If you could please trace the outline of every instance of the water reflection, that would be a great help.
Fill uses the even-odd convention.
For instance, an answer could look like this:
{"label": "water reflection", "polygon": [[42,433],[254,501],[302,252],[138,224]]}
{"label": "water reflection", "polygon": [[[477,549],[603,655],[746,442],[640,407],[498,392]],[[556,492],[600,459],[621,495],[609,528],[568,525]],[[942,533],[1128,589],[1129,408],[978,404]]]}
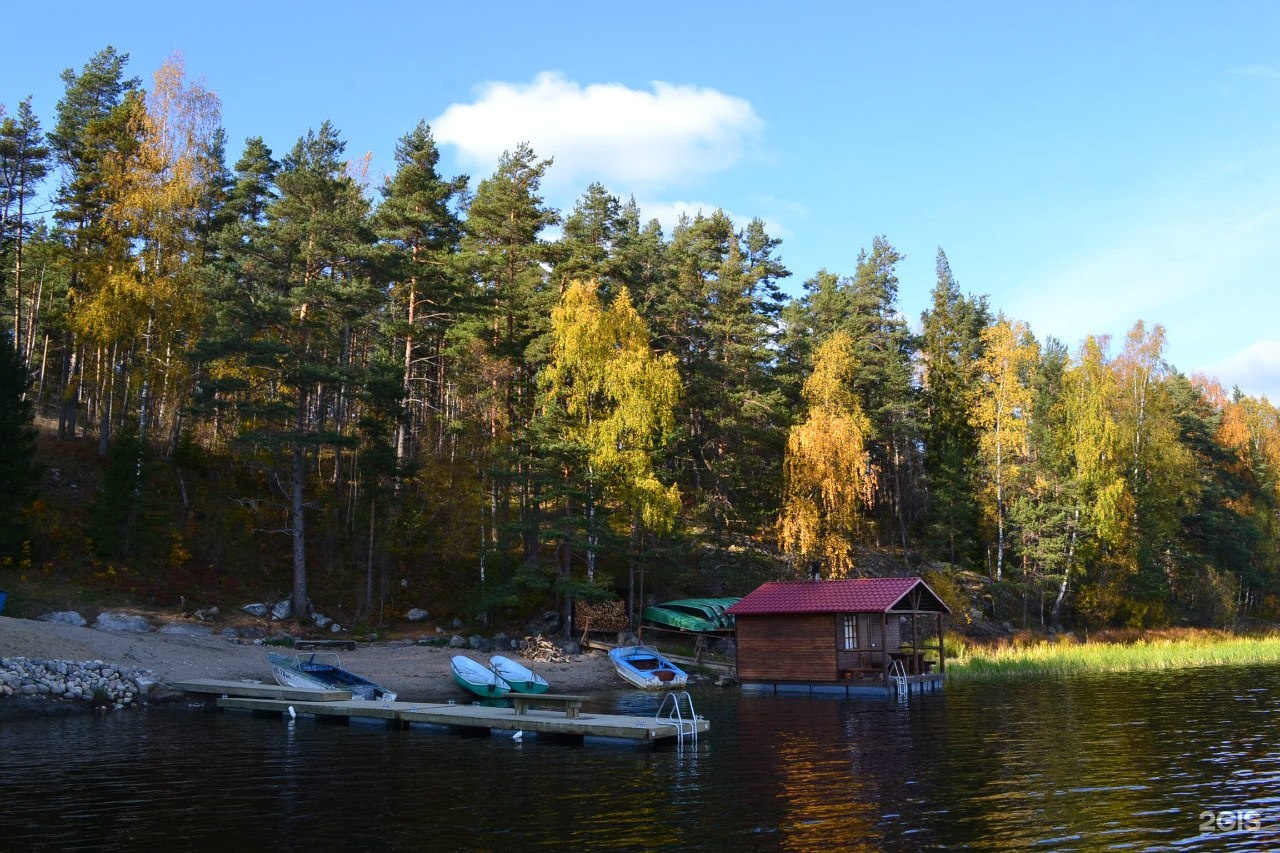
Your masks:
{"label": "water reflection", "polygon": [[[694,698],[713,728],[698,744],[647,752],[567,745],[550,738],[467,737],[434,732],[160,708],[114,715],[5,720],[0,726],[0,837],[5,848],[124,850],[161,847],[171,850],[266,846],[396,850],[443,849],[889,850],[952,849],[1008,850],[1268,850],[1280,845],[1280,755],[1273,736],[1280,706],[1280,671],[1276,667],[985,685],[959,685],[903,703],[701,692]],[[653,714],[661,696],[629,691],[592,699],[587,711]]]}

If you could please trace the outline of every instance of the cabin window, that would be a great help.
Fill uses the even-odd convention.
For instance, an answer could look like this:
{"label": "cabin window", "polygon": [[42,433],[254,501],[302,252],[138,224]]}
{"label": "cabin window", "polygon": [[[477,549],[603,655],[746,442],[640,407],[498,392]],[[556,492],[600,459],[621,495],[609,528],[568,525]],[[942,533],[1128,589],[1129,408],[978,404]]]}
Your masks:
{"label": "cabin window", "polygon": [[881,648],[883,644],[881,625],[881,618],[877,615],[867,614],[860,617],[860,636],[865,644],[864,648],[876,649]]}
{"label": "cabin window", "polygon": [[846,650],[852,650],[858,648],[857,643],[856,617],[852,615],[843,615],[843,648]]}

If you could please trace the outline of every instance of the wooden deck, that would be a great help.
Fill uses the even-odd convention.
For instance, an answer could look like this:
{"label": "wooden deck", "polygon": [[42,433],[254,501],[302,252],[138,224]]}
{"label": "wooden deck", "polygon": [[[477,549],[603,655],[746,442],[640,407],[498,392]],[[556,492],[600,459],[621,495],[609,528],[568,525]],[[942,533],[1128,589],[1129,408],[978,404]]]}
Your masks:
{"label": "wooden deck", "polygon": [[[291,707],[296,715],[349,721],[364,720],[403,726],[419,725],[488,731],[537,733],[586,739],[604,739],[647,746],[678,738],[675,725],[666,724],[652,717],[583,713],[571,718],[562,710],[543,710],[528,708],[519,716],[513,708],[472,705],[412,702],[391,702],[351,700],[345,691],[311,691],[226,681],[192,680],[173,684],[177,689],[218,696],[218,708],[287,715]],[[263,689],[286,691],[297,696],[264,699]],[[698,719],[697,732],[704,733],[710,728],[708,720]],[[342,699],[320,698],[317,694],[342,693]]]}
{"label": "wooden deck", "polygon": [[[742,692],[845,697],[858,697],[887,698],[896,694],[896,688],[886,684],[879,678],[855,678],[832,682],[803,682],[799,681],[761,680],[744,681],[741,685]],[[936,674],[907,676],[905,687],[907,693],[923,693],[943,690],[946,676]]]}
{"label": "wooden deck", "polygon": [[190,679],[171,683],[171,687],[184,692],[220,696],[237,696],[249,698],[301,701],[333,701],[350,700],[352,696],[351,691],[288,687],[275,684],[209,679]]}

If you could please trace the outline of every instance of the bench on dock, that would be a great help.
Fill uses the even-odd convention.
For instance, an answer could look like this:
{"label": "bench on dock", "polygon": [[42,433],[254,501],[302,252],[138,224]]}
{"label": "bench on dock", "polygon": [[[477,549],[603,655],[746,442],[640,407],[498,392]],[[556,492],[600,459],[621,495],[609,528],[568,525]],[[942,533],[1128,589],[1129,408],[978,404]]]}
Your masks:
{"label": "bench on dock", "polygon": [[522,694],[512,693],[507,696],[512,701],[515,714],[519,716],[526,715],[530,705],[557,705],[559,710],[563,710],[568,718],[579,718],[583,702],[586,697],[578,695],[560,694]]}

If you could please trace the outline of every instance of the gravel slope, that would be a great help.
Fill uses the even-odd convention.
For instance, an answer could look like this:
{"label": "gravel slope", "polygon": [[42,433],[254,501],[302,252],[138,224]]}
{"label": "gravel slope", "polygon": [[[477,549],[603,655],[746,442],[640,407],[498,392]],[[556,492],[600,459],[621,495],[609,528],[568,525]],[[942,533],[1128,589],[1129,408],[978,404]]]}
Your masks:
{"label": "gravel slope", "polygon": [[[264,658],[267,648],[247,641],[212,637],[192,637],[154,633],[135,634],[0,617],[0,656],[76,661],[95,660],[154,671],[161,682],[190,678],[253,679],[272,683],[271,671]],[[415,701],[458,699],[467,695],[452,682],[448,661],[458,650],[392,642],[360,645],[356,650],[338,652],[344,667],[398,693],[404,700]],[[537,663],[530,666],[548,679],[554,692],[585,693],[623,687],[604,651],[586,652],[567,663]],[[486,656],[466,650],[467,656],[486,661]]]}

